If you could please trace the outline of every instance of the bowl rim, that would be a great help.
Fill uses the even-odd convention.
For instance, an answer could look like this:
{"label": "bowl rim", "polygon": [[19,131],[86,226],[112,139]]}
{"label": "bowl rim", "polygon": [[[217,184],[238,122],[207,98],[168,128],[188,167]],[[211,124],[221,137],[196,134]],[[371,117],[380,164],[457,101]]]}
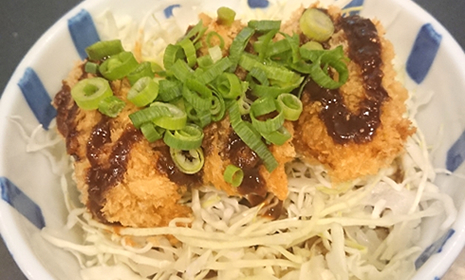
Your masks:
{"label": "bowl rim", "polygon": [[[54,277],[38,259],[23,237],[13,215],[18,215],[13,207],[3,201],[0,204],[0,233],[8,250],[20,269],[28,279],[55,279]],[[8,115],[9,110],[6,104],[14,100],[15,97],[13,93],[17,92],[16,84],[20,79],[25,69],[34,62],[46,46],[48,41],[56,37],[58,32],[66,26],[66,21],[82,9],[87,9],[92,12],[93,7],[97,6],[103,2],[112,0],[104,0],[94,1],[84,0],[73,7],[50,26],[38,39],[27,52],[18,65],[7,83],[0,101],[0,123],[4,122],[4,116]],[[453,225],[455,232],[444,246],[441,254],[436,254],[430,257],[427,261],[415,274],[413,279],[422,279],[438,277],[444,275],[460,253],[465,245],[465,202],[458,210],[457,218]],[[391,0],[401,7],[421,18],[433,24],[435,28],[443,35],[443,40],[442,44],[447,44],[448,53],[462,53],[463,55],[454,61],[457,65],[465,71],[465,53],[461,47],[445,27],[430,14],[419,5],[412,0],[407,1],[403,0]],[[3,130],[0,128],[0,147],[5,136]]]}

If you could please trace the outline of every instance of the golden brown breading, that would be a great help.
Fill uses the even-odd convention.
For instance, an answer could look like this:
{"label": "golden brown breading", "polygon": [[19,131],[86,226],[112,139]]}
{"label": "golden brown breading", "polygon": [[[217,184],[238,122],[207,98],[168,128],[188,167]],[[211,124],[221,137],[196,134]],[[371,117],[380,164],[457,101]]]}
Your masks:
{"label": "golden brown breading", "polygon": [[[205,135],[203,143],[205,154],[204,177],[204,184],[210,184],[219,189],[224,191],[229,195],[244,195],[255,194],[262,196],[269,192],[273,194],[281,200],[286,199],[288,192],[288,180],[285,171],[285,164],[289,162],[295,158],[295,150],[292,143],[292,138],[280,146],[274,145],[270,145],[270,150],[280,165],[272,172],[268,172],[263,164],[259,163],[258,169],[255,174],[250,173],[249,176],[259,176],[258,180],[263,180],[263,186],[255,186],[257,194],[252,191],[246,193],[241,191],[241,187],[234,187],[230,184],[224,181],[223,175],[224,171],[229,164],[232,164],[231,159],[228,155],[230,147],[232,134],[234,133],[230,125],[229,118],[225,117],[222,121],[210,124],[204,131]],[[256,154],[255,154],[243,144],[241,156],[249,163],[258,159]],[[286,122],[285,126],[292,135],[293,132],[292,123]],[[244,168],[245,169],[255,168],[255,162]],[[232,140],[241,142],[240,140]]]}
{"label": "golden brown breading", "polygon": [[[126,106],[116,119],[105,119],[97,110],[85,111],[77,107],[70,96],[69,90],[78,80],[82,73],[82,69],[78,65],[64,82],[64,90],[58,94],[54,101],[58,111],[57,121],[59,130],[68,143],[68,153],[74,157],[75,180],[81,193],[81,200],[97,218],[104,222],[118,223],[124,226],[141,227],[163,226],[176,217],[185,217],[190,215],[190,208],[177,203],[187,188],[176,184],[155,167],[161,152],[153,148],[158,144],[150,144],[133,126],[128,115],[138,109],[125,99],[129,86],[126,80],[113,82],[112,87],[114,94],[126,102]],[[97,151],[92,151],[92,141],[105,133],[110,134],[105,143],[99,146]],[[132,144],[127,146],[127,151],[122,150],[117,153],[118,147],[122,147],[126,140],[122,138],[131,130],[135,131],[132,137]],[[108,125],[109,129],[97,129],[102,120],[103,126]],[[102,181],[102,176],[108,176],[107,181]],[[116,161],[120,164],[111,164]]]}
{"label": "golden brown breading", "polygon": [[[295,143],[297,152],[311,162],[317,164],[322,163],[327,169],[332,179],[337,182],[346,181],[377,173],[380,168],[389,166],[396,157],[403,152],[406,139],[416,130],[411,127],[411,122],[403,117],[406,111],[405,102],[408,97],[408,92],[396,78],[396,73],[392,64],[394,53],[393,46],[384,37],[384,30],[380,23],[374,21],[381,41],[381,58],[384,63],[381,68],[384,74],[382,84],[390,97],[381,105],[381,124],[376,131],[375,135],[371,141],[364,143],[356,143],[352,141],[345,143],[336,143],[328,133],[327,127],[320,117],[321,103],[311,101],[308,94],[303,95],[302,100],[305,105],[303,112],[295,128]],[[344,101],[348,109],[354,113],[358,113],[360,101],[365,98],[366,94],[363,84],[360,67],[353,60],[348,63],[349,73],[349,79],[340,89]],[[345,53],[348,54],[348,48],[343,30],[333,36],[330,42],[331,46],[343,45]],[[339,10],[330,8],[329,13],[336,19],[339,15]]]}

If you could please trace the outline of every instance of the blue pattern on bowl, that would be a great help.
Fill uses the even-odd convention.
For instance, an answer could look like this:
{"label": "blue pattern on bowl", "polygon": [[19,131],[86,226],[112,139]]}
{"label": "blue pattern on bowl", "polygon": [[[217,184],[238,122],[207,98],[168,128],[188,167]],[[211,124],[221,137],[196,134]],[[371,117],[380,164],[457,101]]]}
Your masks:
{"label": "blue pattern on bowl", "polygon": [[435,31],[435,30],[431,24],[425,24],[420,28],[409,56],[407,62],[406,68],[407,72],[412,79],[418,84],[419,84],[424,80],[430,69],[436,56],[442,39],[442,35]]}
{"label": "blue pattern on bowl", "polygon": [[443,247],[448,239],[455,233],[455,229],[449,229],[445,234],[432,244],[424,250],[422,254],[419,256],[415,262],[415,268],[418,270],[433,254],[441,252]]}
{"label": "blue pattern on bowl", "polygon": [[56,112],[55,108],[51,104],[51,99],[43,84],[40,79],[36,73],[32,68],[28,67],[25,71],[23,76],[18,83],[18,85],[28,104],[37,119],[47,131],[50,123],[56,116]]}
{"label": "blue pattern on bowl", "polygon": [[175,5],[171,5],[164,9],[163,11],[166,18],[171,18],[169,17],[173,16],[173,9],[178,7],[182,7],[181,6],[180,4],[173,4]]}
{"label": "blue pattern on bowl", "polygon": [[81,59],[86,59],[87,55],[85,51],[85,48],[100,40],[100,38],[98,34],[92,18],[88,11],[83,9],[76,15],[68,20],[68,28],[72,39],[78,53]]}
{"label": "blue pattern on bowl", "polygon": [[453,172],[464,162],[465,158],[465,131],[464,131],[454,144],[451,147],[447,152],[446,165],[447,170]]}
{"label": "blue pattern on bowl", "polygon": [[266,8],[270,5],[269,4],[268,0],[248,0],[247,2],[250,8]]}
{"label": "blue pattern on bowl", "polygon": [[343,15],[352,15],[359,14],[359,13],[362,9],[364,4],[364,0],[354,0],[350,2],[350,3],[343,7],[342,12],[343,10]]}
{"label": "blue pattern on bowl", "polygon": [[2,199],[13,207],[39,229],[45,228],[45,222],[40,207],[35,203],[25,194],[12,182],[8,178],[4,177],[0,177],[0,183],[1,195]]}

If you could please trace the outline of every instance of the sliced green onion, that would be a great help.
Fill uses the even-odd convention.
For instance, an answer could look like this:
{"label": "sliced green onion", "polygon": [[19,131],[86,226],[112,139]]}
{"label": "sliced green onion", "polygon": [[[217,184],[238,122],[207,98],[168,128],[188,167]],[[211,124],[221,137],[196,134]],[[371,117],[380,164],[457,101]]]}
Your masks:
{"label": "sliced green onion", "polygon": [[228,69],[233,65],[231,61],[228,57],[224,57],[218,61],[197,77],[197,80],[202,83],[207,84],[211,82],[221,75],[224,71]]}
{"label": "sliced green onion", "polygon": [[255,116],[260,116],[265,115],[277,110],[276,104],[274,98],[270,97],[261,97],[254,101],[251,105],[251,110]]}
{"label": "sliced green onion", "polygon": [[187,38],[182,40],[178,43],[179,47],[180,45],[184,51],[188,66],[191,67],[193,67],[196,63],[197,62],[196,49],[193,42]]}
{"label": "sliced green onion", "polygon": [[177,98],[182,96],[182,91],[183,85],[181,81],[177,80],[169,80],[163,79],[159,81],[159,95],[161,100],[165,102],[169,102]]}
{"label": "sliced green onion", "polygon": [[207,87],[202,84],[198,81],[193,79],[188,79],[185,84],[182,91],[182,95],[186,101],[190,104],[197,110],[209,110],[211,105],[212,91]]}
{"label": "sliced green onion", "polygon": [[324,49],[321,43],[314,41],[309,41],[301,46],[302,48],[310,50],[324,50]]}
{"label": "sliced green onion", "polygon": [[231,164],[226,167],[224,172],[223,177],[225,181],[226,182],[230,184],[234,187],[239,187],[243,181],[244,173],[242,169],[232,164]]}
{"label": "sliced green onion", "polygon": [[157,82],[153,78],[145,76],[139,79],[130,89],[127,94],[127,99],[131,102],[138,107],[143,107],[151,103],[157,98],[159,90],[159,86]]}
{"label": "sliced green onion", "polygon": [[[129,115],[129,117],[136,128],[140,128],[144,123],[151,122],[162,117],[169,117],[173,116],[173,115],[169,107],[170,106],[159,105],[162,104],[167,104],[169,103],[154,102],[155,105],[151,106],[135,112]],[[170,105],[173,106],[175,105]]]}
{"label": "sliced green onion", "polygon": [[275,20],[252,20],[248,22],[248,27],[255,29],[256,31],[263,32],[267,32],[271,30],[279,30],[281,26],[281,21]]}
{"label": "sliced green onion", "polygon": [[204,156],[202,148],[198,147],[200,148],[192,149],[185,151],[178,149],[170,148],[170,152],[172,160],[180,171],[186,174],[194,174],[198,172],[203,168],[204,164]]}
{"label": "sliced green onion", "polygon": [[99,70],[103,77],[111,81],[123,78],[133,71],[138,65],[138,63],[134,56],[132,52],[122,52],[112,56],[106,60],[100,65]]}
{"label": "sliced green onion", "polygon": [[92,110],[97,109],[101,100],[109,96],[112,96],[113,94],[112,90],[108,81],[102,78],[98,77],[93,77],[95,78],[90,78],[79,81],[71,90],[71,94],[74,100],[79,107],[85,110]]}
{"label": "sliced green onion", "polygon": [[107,97],[103,99],[99,102],[98,107],[99,112],[112,118],[115,118],[122,111],[125,106],[125,102],[117,97],[112,95]]}
{"label": "sliced green onion", "polygon": [[[186,38],[191,40],[194,44],[202,37],[205,32],[207,28],[203,26],[203,23],[201,19],[194,27],[189,30],[187,34],[183,37],[183,39]],[[166,65],[165,66],[166,68]]]}
{"label": "sliced green onion", "polygon": [[270,133],[270,132],[278,130],[284,123],[284,117],[283,113],[279,112],[275,117],[266,119],[267,120],[262,121],[257,119],[258,115],[257,117],[251,110],[250,116],[251,118],[253,127],[259,132],[262,133]]}
{"label": "sliced green onion", "polygon": [[[216,46],[220,48],[220,50],[224,48],[224,41],[223,37],[216,32],[214,31],[212,31],[207,34],[206,39],[207,46],[208,48],[212,48],[212,47]],[[220,44],[214,45],[212,42],[212,38],[215,37],[218,39],[219,43]]]}
{"label": "sliced green onion", "polygon": [[283,112],[284,118],[287,120],[294,121],[298,120],[303,109],[303,105],[300,99],[296,96],[292,94],[288,93],[284,93],[280,95],[279,95],[276,101],[278,109]]}
{"label": "sliced green onion", "polygon": [[87,73],[96,74],[98,71],[98,67],[100,66],[96,63],[88,61],[88,62],[85,63],[84,70]]}
{"label": "sliced green onion", "polygon": [[182,47],[178,45],[169,44],[165,49],[163,59],[163,64],[166,70],[168,70],[172,67],[174,63],[180,59],[184,59],[184,53]]}
{"label": "sliced green onion", "polygon": [[[348,70],[347,66],[343,60],[347,59],[344,55],[342,48],[342,45],[332,50],[325,50],[321,51],[315,50],[308,50],[300,47],[300,52],[303,58],[312,60],[312,64],[308,65],[308,72],[313,80],[319,85],[324,88],[333,89],[338,88],[346,82],[348,78]],[[325,70],[328,66],[337,71],[338,75],[338,81],[335,81]]]}
{"label": "sliced green onion", "polygon": [[274,30],[271,30],[265,34],[259,37],[257,41],[253,44],[253,46],[255,50],[259,55],[258,56],[261,61],[263,61],[263,59],[267,57],[268,49],[269,51],[269,46],[273,38],[277,33],[279,31],[276,29],[272,29]]}
{"label": "sliced green onion", "polygon": [[286,40],[281,40],[274,42],[270,43],[267,51],[267,55],[270,57],[276,56],[280,54],[284,53],[291,50],[291,46],[290,46],[288,41]]}
{"label": "sliced green onion", "polygon": [[239,99],[237,99],[235,103],[238,105],[239,111],[241,115],[245,115],[249,114],[251,109],[251,104],[254,102],[248,98],[247,97],[245,93],[241,95]]}
{"label": "sliced green onion", "polygon": [[154,73],[152,69],[152,63],[147,61],[140,63],[132,72],[127,75],[127,77],[132,87],[140,78],[144,77],[148,77],[152,78],[154,77]]}
{"label": "sliced green onion", "polygon": [[217,18],[218,23],[222,25],[231,26],[235,19],[236,13],[235,11],[227,7],[220,7],[217,11]]}
{"label": "sliced green onion", "polygon": [[148,141],[148,142],[152,143],[158,140],[163,138],[163,134],[165,131],[165,130],[155,125],[151,122],[146,122],[148,123],[145,123],[140,127],[141,131],[144,136]]}
{"label": "sliced green onion", "polygon": [[292,87],[284,87],[284,88],[276,86],[265,86],[251,83],[250,85],[251,91],[252,94],[257,97],[268,97],[275,98],[281,94],[287,92],[292,91]]}
{"label": "sliced green onion", "polygon": [[267,118],[267,119],[263,121],[257,119],[257,117],[264,116],[273,112],[277,110],[276,104],[274,99],[269,97],[261,97],[253,102],[251,105],[250,115],[252,122],[252,124],[257,131],[261,133],[269,133],[278,129],[283,125],[284,121],[284,114],[278,111],[277,115],[271,118]]}
{"label": "sliced green onion", "polygon": [[194,108],[191,104],[187,103],[186,106],[186,113],[188,117],[189,121],[193,122],[194,123],[200,127],[203,128],[209,124],[211,123],[212,119],[211,110],[199,110]]}
{"label": "sliced green onion", "polygon": [[197,58],[197,63],[199,68],[205,68],[209,67],[215,63],[210,55],[205,55]]}
{"label": "sliced green onion", "polygon": [[151,63],[150,61],[151,67],[151,69],[153,73],[158,73],[164,71],[163,67],[161,66],[157,63],[152,61]]}
{"label": "sliced green onion", "polygon": [[247,75],[245,79],[251,83],[255,81],[253,79],[257,80],[261,85],[267,86],[269,85],[269,81],[266,75],[266,74],[262,69],[257,67],[253,67]]}
{"label": "sliced green onion", "polygon": [[303,33],[309,38],[319,42],[323,42],[329,39],[332,35],[334,31],[334,25],[330,17],[324,12],[316,8],[310,8],[305,11],[302,15],[299,22],[300,27]]}
{"label": "sliced green onion", "polygon": [[89,59],[90,60],[94,61],[98,61],[104,58],[112,56],[124,51],[122,44],[120,40],[111,40],[107,41],[100,41],[93,44],[85,49],[86,52]]}
{"label": "sliced green onion", "polygon": [[171,130],[167,130],[164,135],[164,140],[165,144],[172,148],[182,150],[187,150],[196,149],[200,147],[202,143],[204,135],[202,128],[194,124],[187,124],[181,129],[173,131]]}
{"label": "sliced green onion", "polygon": [[284,82],[289,82],[301,78],[298,74],[276,63],[268,62],[265,64],[261,63],[256,56],[248,53],[243,53],[240,58],[239,65],[246,70],[250,71],[254,68],[260,68],[266,75],[268,79],[273,80]]}
{"label": "sliced green onion", "polygon": [[271,133],[261,133],[264,139],[271,143],[275,145],[281,146],[282,145],[291,138],[291,135],[287,129],[283,126],[281,126],[278,130],[270,132]]}
{"label": "sliced green onion", "polygon": [[254,29],[249,27],[245,27],[238,33],[231,44],[229,52],[229,58],[232,64],[231,71],[232,72],[234,71],[236,66],[239,61],[244,50],[248,42],[253,35],[254,35],[255,31]]}
{"label": "sliced green onion", "polygon": [[232,104],[229,108],[229,114],[232,128],[245,144],[250,148],[257,153],[258,156],[262,159],[265,166],[268,171],[271,172],[279,165],[273,155],[268,149],[266,145],[254,131],[252,127],[248,125],[242,120],[238,105],[236,103],[232,103]]}
{"label": "sliced green onion", "polygon": [[216,90],[220,93],[223,98],[228,99],[234,99],[241,95],[243,91],[240,79],[234,74],[232,73],[224,72],[218,78],[216,82]]}
{"label": "sliced green onion", "polygon": [[222,96],[220,95],[214,94],[212,97],[212,105],[210,109],[210,112],[212,121],[220,121],[224,116],[226,108],[224,100]]}
{"label": "sliced green onion", "polygon": [[295,63],[300,60],[300,56],[299,49],[300,39],[298,35],[297,34],[293,34],[293,36],[292,36],[285,34],[285,40],[288,41],[289,45],[291,49],[292,59],[292,63]]}
{"label": "sliced green onion", "polygon": [[153,123],[165,129],[170,130],[177,130],[182,129],[186,126],[187,120],[187,115],[185,111],[174,105],[169,103],[155,102],[150,105],[149,109],[150,108],[157,107],[164,108],[168,109],[170,115],[163,115],[159,117],[152,119]]}
{"label": "sliced green onion", "polygon": [[176,78],[182,82],[185,82],[194,72],[188,65],[186,62],[180,59],[178,59],[172,66],[170,69],[170,71]]}
{"label": "sliced green onion", "polygon": [[[215,63],[221,59],[223,57],[222,54],[221,48],[219,46],[215,46],[208,49],[209,54],[213,62]],[[207,55],[206,57],[208,57]]]}

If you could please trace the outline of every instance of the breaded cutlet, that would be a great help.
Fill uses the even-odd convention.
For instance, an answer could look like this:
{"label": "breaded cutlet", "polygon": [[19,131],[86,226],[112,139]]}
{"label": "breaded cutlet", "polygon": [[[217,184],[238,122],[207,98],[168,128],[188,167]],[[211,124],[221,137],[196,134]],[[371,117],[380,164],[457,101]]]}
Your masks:
{"label": "breaded cutlet", "polygon": [[[357,139],[357,135],[347,136],[347,140],[331,136],[327,123],[322,116],[325,109],[322,103],[314,98],[316,94],[311,92],[317,87],[309,87],[302,93],[303,111],[299,119],[295,124],[294,142],[297,153],[307,161],[313,164],[321,164],[325,166],[333,182],[343,182],[366,176],[375,174],[382,168],[387,167],[403,152],[406,139],[415,132],[410,121],[405,117],[406,109],[405,101],[408,97],[408,92],[396,78],[396,74],[392,62],[395,55],[393,46],[384,36],[385,31],[379,21],[372,20],[377,32],[381,53],[380,57],[381,61],[380,66],[382,79],[381,84],[387,95],[380,103],[379,125],[368,137],[365,131],[365,139]],[[333,7],[327,10],[336,26],[335,33],[328,43],[330,49],[342,44],[345,54],[351,59],[346,62],[349,72],[349,80],[338,90],[350,116],[346,118],[363,118],[362,114],[376,114],[370,108],[362,112],[367,101],[371,98],[368,94],[361,67],[350,55],[350,49],[346,33],[341,26],[341,14],[339,9]],[[298,26],[287,26],[288,30],[299,32]],[[366,126],[358,130],[366,130]],[[349,130],[345,127],[340,130]]]}

